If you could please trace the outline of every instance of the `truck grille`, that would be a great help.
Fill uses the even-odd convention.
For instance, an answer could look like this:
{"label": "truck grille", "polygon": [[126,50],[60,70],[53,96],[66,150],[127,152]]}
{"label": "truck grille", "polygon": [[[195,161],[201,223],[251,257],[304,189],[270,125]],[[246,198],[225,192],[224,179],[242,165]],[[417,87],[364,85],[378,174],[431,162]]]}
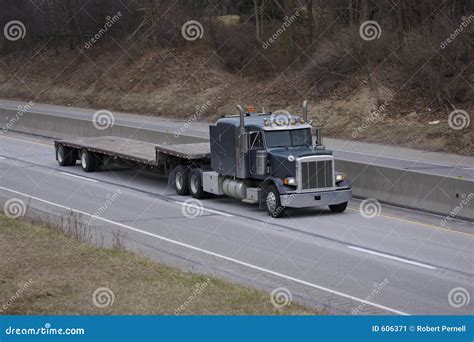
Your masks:
{"label": "truck grille", "polygon": [[333,170],[333,160],[324,159],[326,160],[319,160],[301,161],[300,165],[301,173],[301,190],[317,189],[330,188],[334,187]]}

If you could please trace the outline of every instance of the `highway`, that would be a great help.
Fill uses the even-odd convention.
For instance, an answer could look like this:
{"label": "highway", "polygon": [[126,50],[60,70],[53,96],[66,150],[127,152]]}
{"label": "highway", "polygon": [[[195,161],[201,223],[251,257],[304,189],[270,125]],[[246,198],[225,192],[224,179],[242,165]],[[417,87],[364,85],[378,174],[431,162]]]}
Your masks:
{"label": "highway", "polygon": [[[325,145],[334,152],[336,159],[352,161],[367,164],[397,168],[436,175],[456,177],[474,181],[474,157],[443,153],[423,151],[395,146],[383,145],[327,138],[323,138]],[[153,117],[128,113],[114,112],[114,124],[141,129],[155,130],[159,132],[176,132],[183,128],[185,121],[175,120],[169,118]],[[97,109],[91,109],[35,103],[28,112],[37,113],[66,118],[72,118],[90,121]],[[183,135],[208,139],[209,135],[208,123],[193,120],[184,131]],[[19,106],[24,106],[27,102],[7,100],[0,100],[0,109],[17,110]],[[188,114],[191,118],[193,113]]]}
{"label": "highway", "polygon": [[[451,219],[447,227],[441,227],[442,216],[383,205],[379,216],[366,219],[359,210],[360,201],[353,200],[344,214],[331,214],[328,210],[315,208],[289,211],[284,218],[269,220],[265,211],[234,199],[218,197],[202,201],[204,206],[202,210],[184,201],[189,198],[177,196],[164,178],[149,173],[115,167],[111,170],[89,174],[83,173],[79,165],[65,168],[59,167],[55,160],[52,140],[10,132],[0,137],[0,205],[12,198],[18,198],[26,202],[29,210],[45,214],[71,212],[94,218],[93,228],[98,231],[121,231],[126,247],[158,261],[192,271],[209,274],[250,286],[269,290],[284,287],[290,290],[294,301],[335,314],[439,314],[460,315],[473,314],[474,300],[461,307],[450,305],[449,292],[456,288],[465,288],[472,298],[474,294],[474,226],[472,222]],[[454,161],[429,159],[422,162],[406,159],[405,163],[424,163],[457,172],[470,173],[470,157]],[[120,194],[100,216],[93,216],[110,196],[120,190]],[[189,211],[196,209],[200,214],[189,219]]]}

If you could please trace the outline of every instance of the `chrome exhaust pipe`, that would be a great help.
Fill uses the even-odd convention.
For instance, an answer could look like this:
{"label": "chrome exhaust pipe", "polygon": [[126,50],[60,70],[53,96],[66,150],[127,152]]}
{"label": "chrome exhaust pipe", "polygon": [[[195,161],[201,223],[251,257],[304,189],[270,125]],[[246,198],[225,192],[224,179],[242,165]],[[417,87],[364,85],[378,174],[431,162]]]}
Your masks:
{"label": "chrome exhaust pipe", "polygon": [[304,100],[303,105],[303,118],[305,122],[308,122],[308,101],[306,100]]}
{"label": "chrome exhaust pipe", "polygon": [[240,121],[240,131],[241,133],[245,131],[244,122],[244,110],[241,105],[237,105],[236,107],[237,107],[239,111]]}
{"label": "chrome exhaust pipe", "polygon": [[249,175],[247,162],[246,155],[248,148],[247,143],[247,139],[244,121],[244,110],[241,105],[237,105],[239,112],[240,122],[238,142],[238,149],[236,157],[236,177],[243,179],[248,177]]}

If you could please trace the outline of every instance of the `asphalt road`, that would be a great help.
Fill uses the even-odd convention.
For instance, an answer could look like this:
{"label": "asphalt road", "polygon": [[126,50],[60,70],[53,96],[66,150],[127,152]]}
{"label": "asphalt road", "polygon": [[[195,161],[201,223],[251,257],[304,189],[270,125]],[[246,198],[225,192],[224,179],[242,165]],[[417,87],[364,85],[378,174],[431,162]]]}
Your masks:
{"label": "asphalt road", "polygon": [[[472,222],[453,220],[444,228],[440,225],[444,217],[383,205],[379,216],[366,219],[359,211],[359,201],[353,200],[344,214],[331,214],[328,210],[315,208],[289,211],[284,218],[269,221],[266,213],[255,206],[241,203],[237,200],[228,198],[215,198],[203,201],[202,210],[184,201],[189,198],[175,195],[165,179],[151,174],[118,168],[90,174],[83,173],[79,165],[60,169],[55,160],[53,145],[51,140],[10,133],[0,137],[0,205],[14,197],[26,202],[29,210],[44,214],[51,213],[75,212],[90,219],[111,195],[120,190],[120,195],[98,216],[93,216],[95,230],[122,231],[126,247],[165,263],[201,273],[211,274],[240,283],[270,291],[281,286],[290,290],[293,300],[335,313],[402,314],[473,314],[474,299],[459,308],[448,300],[451,292],[461,287],[471,298],[474,294],[474,226]],[[200,215],[188,218],[196,209]]]}
{"label": "asphalt road", "polygon": [[[335,139],[325,138],[324,142],[327,147],[333,151],[337,159],[402,169],[438,175],[463,178],[467,180],[474,180],[474,157],[417,150],[394,146],[365,143]],[[184,122],[167,118],[155,117],[125,113],[113,112],[116,125],[160,131],[176,132],[183,127]],[[35,103],[30,112],[45,114],[53,116],[72,118],[86,120],[91,120],[96,110],[82,108]],[[185,131],[184,135],[204,138],[208,138],[208,123],[192,121]],[[17,110],[18,106],[26,104],[26,102],[6,100],[0,100],[0,108]]]}

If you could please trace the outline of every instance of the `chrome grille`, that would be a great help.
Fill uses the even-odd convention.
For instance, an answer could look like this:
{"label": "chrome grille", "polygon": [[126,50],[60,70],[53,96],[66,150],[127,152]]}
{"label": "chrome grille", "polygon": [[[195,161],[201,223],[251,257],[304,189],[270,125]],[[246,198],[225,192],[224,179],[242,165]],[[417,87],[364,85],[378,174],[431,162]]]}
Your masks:
{"label": "chrome grille", "polygon": [[303,161],[300,162],[300,168],[301,186],[300,190],[321,189],[334,187],[333,164],[333,159],[313,160]]}

